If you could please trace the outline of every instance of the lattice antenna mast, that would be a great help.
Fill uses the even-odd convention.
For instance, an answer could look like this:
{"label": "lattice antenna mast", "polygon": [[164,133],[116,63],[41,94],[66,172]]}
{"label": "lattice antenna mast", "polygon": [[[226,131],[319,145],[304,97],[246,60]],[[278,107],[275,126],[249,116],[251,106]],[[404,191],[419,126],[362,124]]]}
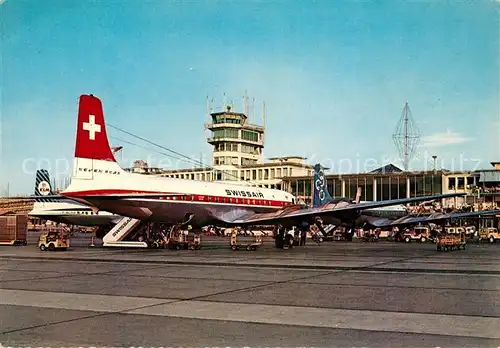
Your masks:
{"label": "lattice antenna mast", "polygon": [[403,109],[402,115],[393,134],[393,139],[397,150],[400,157],[403,161],[403,166],[405,170],[408,170],[410,161],[414,156],[420,139],[420,132],[412,116],[408,103],[406,103]]}

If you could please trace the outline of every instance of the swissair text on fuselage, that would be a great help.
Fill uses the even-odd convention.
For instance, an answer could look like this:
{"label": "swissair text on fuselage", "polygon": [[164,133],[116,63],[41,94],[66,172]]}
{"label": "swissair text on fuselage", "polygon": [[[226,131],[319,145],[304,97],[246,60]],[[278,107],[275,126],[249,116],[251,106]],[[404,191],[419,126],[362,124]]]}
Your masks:
{"label": "swissair text on fuselage", "polygon": [[264,196],[263,194],[259,192],[241,191],[237,190],[233,190],[225,189],[227,195],[230,196],[247,197],[251,198],[252,197],[260,198],[264,198]]}

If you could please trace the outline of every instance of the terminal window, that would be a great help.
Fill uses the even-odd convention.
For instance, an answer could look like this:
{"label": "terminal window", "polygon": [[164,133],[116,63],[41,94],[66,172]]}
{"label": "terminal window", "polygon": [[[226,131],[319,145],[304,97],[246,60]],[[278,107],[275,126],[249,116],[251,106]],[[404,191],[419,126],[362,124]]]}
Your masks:
{"label": "terminal window", "polygon": [[213,133],[213,137],[216,138],[238,138],[238,130],[236,129],[221,129],[217,130],[214,130]]}
{"label": "terminal window", "polygon": [[470,186],[474,186],[475,184],[475,182],[474,177],[468,177],[466,178],[467,182],[467,185]]}
{"label": "terminal window", "polygon": [[242,134],[241,138],[244,140],[250,140],[248,141],[258,142],[258,133],[252,132],[250,131],[242,130]]}
{"label": "terminal window", "polygon": [[451,190],[455,189],[456,185],[456,178],[452,177],[454,178],[448,178],[448,189]]}
{"label": "terminal window", "polygon": [[226,123],[239,124],[241,123],[241,119],[239,116],[233,115],[234,116],[228,115],[220,115],[215,118],[215,122],[216,124],[221,123]]}

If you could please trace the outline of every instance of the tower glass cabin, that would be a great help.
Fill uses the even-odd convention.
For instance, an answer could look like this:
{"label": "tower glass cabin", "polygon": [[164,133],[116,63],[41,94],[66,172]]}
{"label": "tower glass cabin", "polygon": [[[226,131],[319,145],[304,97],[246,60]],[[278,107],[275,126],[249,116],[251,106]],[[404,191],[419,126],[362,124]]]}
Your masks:
{"label": "tower glass cabin", "polygon": [[212,157],[212,164],[215,170],[214,175],[214,180],[222,180],[237,181],[243,179],[238,177],[238,167],[243,166],[254,165],[262,162],[262,155],[264,144],[264,127],[258,125],[250,124],[247,117],[244,113],[234,112],[231,110],[231,106],[227,105],[225,111],[210,113],[212,123],[206,124],[206,129],[211,130],[211,135],[206,141],[213,146]]}

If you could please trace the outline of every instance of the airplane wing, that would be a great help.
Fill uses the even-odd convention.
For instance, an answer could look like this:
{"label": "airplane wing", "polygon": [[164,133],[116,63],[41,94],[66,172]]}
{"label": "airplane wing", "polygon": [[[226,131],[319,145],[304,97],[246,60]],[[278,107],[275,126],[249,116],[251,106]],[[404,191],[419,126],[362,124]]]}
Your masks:
{"label": "airplane wing", "polygon": [[455,197],[465,195],[465,193],[452,193],[448,194],[407,198],[392,200],[379,201],[354,204],[350,204],[342,206],[328,205],[325,207],[299,209],[288,213],[283,213],[281,210],[274,213],[262,213],[253,214],[243,218],[229,222],[231,225],[245,225],[267,223],[274,224],[292,220],[302,220],[310,218],[325,216],[336,216],[340,218],[345,217],[349,220],[355,214],[362,210],[402,204],[413,203],[424,201]]}
{"label": "airplane wing", "polygon": [[417,217],[413,216],[403,217],[399,219],[395,220],[389,222],[385,219],[379,223],[375,221],[371,223],[375,227],[388,227],[405,225],[434,222],[458,218],[464,218],[478,216],[483,216],[500,214],[500,210],[482,210],[484,211],[464,212],[443,214],[441,213],[437,213],[426,216],[421,216]]}

